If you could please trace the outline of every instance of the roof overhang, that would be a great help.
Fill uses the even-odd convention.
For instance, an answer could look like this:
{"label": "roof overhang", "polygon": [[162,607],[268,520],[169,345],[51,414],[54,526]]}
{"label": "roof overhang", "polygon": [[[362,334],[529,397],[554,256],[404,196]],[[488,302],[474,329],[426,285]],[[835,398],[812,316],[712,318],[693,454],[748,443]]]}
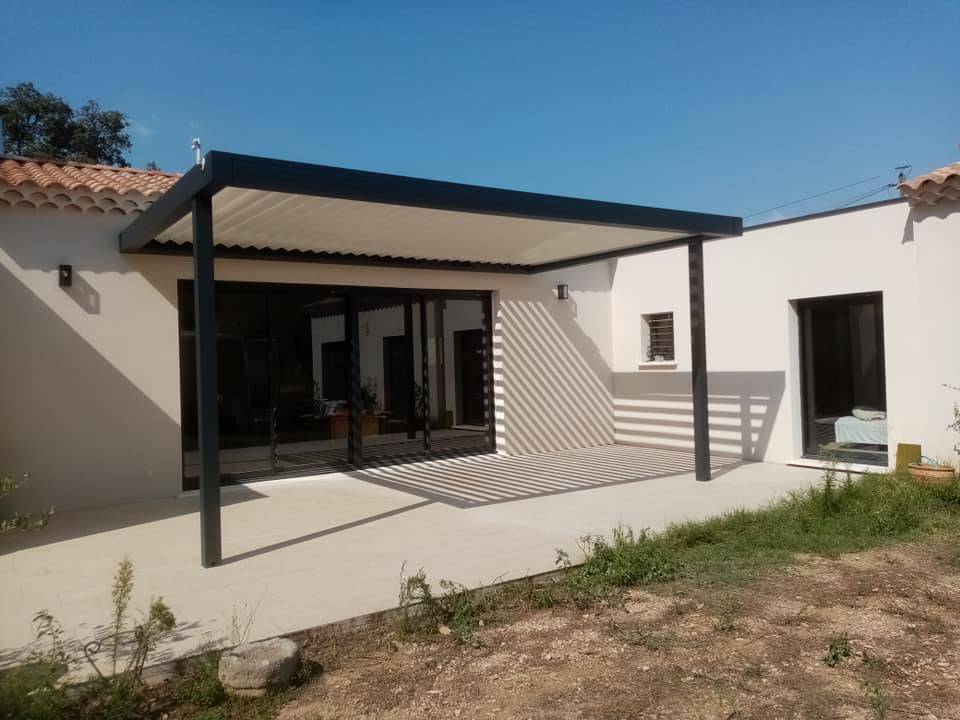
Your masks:
{"label": "roof overhang", "polygon": [[120,252],[189,253],[192,241],[191,208],[195,196],[213,198],[213,232],[217,257],[244,257],[533,273],[651,250],[694,240],[739,236],[743,230],[741,218],[522,192],[270,159],[212,151],[120,234]]}

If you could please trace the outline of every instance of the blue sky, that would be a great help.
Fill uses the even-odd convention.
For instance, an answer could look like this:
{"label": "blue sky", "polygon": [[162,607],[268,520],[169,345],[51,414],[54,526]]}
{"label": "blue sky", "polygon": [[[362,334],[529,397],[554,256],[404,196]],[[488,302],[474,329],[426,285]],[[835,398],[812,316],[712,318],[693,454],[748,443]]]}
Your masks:
{"label": "blue sky", "polygon": [[748,219],[752,222],[835,207],[895,179],[894,166],[911,163],[917,173],[960,160],[960,94],[953,57],[960,25],[960,1],[779,3],[431,2],[180,3],[164,2],[8,3],[4,12],[5,37],[0,46],[0,85],[28,80],[77,104],[91,98],[130,115],[135,145],[130,160],[140,166],[153,159],[165,170],[184,170],[191,163],[190,138],[199,134],[206,148],[512,188],[705,211],[745,215],[878,174],[877,179],[810,202]]}

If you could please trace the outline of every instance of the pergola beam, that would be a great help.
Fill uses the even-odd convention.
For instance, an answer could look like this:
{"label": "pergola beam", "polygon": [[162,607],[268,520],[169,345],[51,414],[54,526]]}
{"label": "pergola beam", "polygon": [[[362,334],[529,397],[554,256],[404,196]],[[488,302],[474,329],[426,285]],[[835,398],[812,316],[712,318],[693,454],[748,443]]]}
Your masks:
{"label": "pergola beam", "polygon": [[192,211],[194,199],[199,195],[205,195],[209,198],[223,187],[216,182],[212,165],[209,156],[202,165],[194,166],[169,190],[156,201],[130,225],[121,232],[119,238],[119,247],[121,253],[139,252],[165,230]]}

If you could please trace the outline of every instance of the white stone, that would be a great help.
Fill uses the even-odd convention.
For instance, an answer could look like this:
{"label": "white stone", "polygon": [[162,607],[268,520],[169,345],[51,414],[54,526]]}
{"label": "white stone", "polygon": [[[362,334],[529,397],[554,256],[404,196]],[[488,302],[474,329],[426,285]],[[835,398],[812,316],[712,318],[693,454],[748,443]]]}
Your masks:
{"label": "white stone", "polygon": [[275,638],[256,642],[244,643],[221,654],[218,676],[227,692],[234,695],[253,696],[262,696],[268,692],[281,689],[287,686],[300,665],[300,648],[294,641],[283,638]]}

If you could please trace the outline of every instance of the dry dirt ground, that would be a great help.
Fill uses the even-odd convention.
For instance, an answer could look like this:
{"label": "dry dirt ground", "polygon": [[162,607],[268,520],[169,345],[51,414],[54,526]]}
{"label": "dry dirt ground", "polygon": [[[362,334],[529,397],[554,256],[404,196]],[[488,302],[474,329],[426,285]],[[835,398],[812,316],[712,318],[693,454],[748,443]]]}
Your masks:
{"label": "dry dirt ground", "polygon": [[[319,633],[307,641],[305,652],[327,670],[296,692],[280,713],[282,720],[449,718],[558,719],[708,718],[713,720],[799,718],[960,718],[960,576],[953,560],[955,550],[927,543],[848,555],[837,559],[807,558],[744,588],[703,589],[680,585],[630,593],[625,606],[586,613],[570,608],[522,611],[503,622],[488,623],[480,631],[480,648],[458,645],[446,637],[411,642],[387,627],[343,636]],[[824,662],[832,639],[840,663],[831,668]],[[841,633],[849,639],[849,656],[842,657]]]}

